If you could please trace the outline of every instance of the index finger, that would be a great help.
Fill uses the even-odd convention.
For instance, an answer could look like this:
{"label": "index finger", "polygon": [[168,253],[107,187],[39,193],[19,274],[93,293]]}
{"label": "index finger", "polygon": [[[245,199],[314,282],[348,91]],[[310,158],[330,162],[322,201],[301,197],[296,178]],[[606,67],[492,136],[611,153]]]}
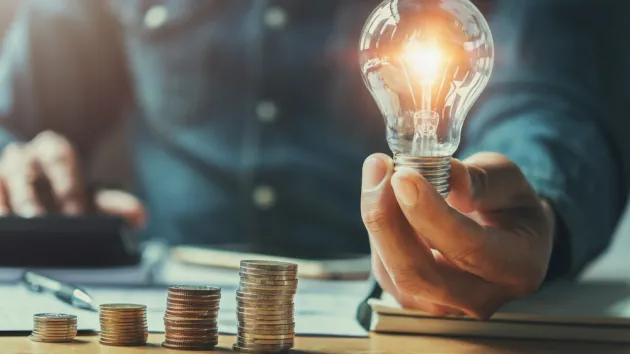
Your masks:
{"label": "index finger", "polygon": [[57,201],[62,212],[68,214],[78,214],[85,211],[85,194],[83,181],[79,169],[78,157],[75,150],[69,142],[64,138],[53,133],[42,133],[33,142],[32,147],[34,154],[37,158],[43,172],[50,184],[53,193]]}
{"label": "index finger", "polygon": [[[389,180],[393,169],[391,158],[375,154],[367,159],[364,166],[361,205],[362,218],[368,232],[371,243],[381,260],[390,278],[396,287],[404,289],[413,286],[413,291],[408,292],[426,296],[441,291],[441,280],[438,273],[434,271],[433,257],[430,251],[419,237],[411,229],[398,208]],[[370,183],[375,176],[380,182]],[[413,279],[413,283],[407,281]],[[422,282],[416,280],[422,278]]]}

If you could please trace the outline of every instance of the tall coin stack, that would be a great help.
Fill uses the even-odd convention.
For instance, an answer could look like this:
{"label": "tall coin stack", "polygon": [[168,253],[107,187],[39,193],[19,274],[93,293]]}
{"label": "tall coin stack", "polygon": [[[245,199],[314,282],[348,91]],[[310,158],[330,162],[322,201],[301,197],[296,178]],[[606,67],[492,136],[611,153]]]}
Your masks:
{"label": "tall coin stack", "polygon": [[166,313],[164,318],[165,330],[165,340],[162,345],[166,348],[184,350],[212,350],[218,343],[218,330],[217,323],[221,294],[220,288],[208,286],[171,286],[168,290]]}
{"label": "tall coin stack", "polygon": [[101,329],[100,336],[100,343],[104,345],[117,346],[137,346],[146,344],[148,336],[148,331],[146,317],[146,306],[133,304],[104,304],[100,306],[100,325]]}
{"label": "tall coin stack", "polygon": [[77,316],[58,313],[40,313],[34,315],[34,328],[32,333],[29,337],[32,341],[41,342],[70,342],[76,337],[77,331]]}
{"label": "tall coin stack", "polygon": [[288,352],[294,345],[294,304],[293,300],[297,289],[297,264],[267,261],[242,261],[240,265],[240,287],[236,294],[238,328],[237,343],[233,345],[233,350],[248,353],[279,353]]}

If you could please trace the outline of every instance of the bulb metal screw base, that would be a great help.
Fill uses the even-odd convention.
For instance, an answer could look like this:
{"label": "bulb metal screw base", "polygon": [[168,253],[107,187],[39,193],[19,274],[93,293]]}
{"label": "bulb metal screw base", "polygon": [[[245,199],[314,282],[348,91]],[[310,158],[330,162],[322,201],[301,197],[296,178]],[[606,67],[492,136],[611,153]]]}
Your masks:
{"label": "bulb metal screw base", "polygon": [[451,156],[440,157],[424,156],[422,157],[418,156],[396,155],[394,157],[394,170],[410,169],[418,172],[445,198],[447,197],[450,191],[450,182]]}

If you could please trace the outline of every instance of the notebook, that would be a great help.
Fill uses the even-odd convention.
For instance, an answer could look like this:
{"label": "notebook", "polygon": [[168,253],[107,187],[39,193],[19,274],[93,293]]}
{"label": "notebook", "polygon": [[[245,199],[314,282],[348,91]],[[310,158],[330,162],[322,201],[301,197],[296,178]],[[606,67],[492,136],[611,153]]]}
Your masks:
{"label": "notebook", "polygon": [[294,252],[290,255],[283,252],[272,252],[268,250],[261,250],[249,245],[229,245],[217,246],[181,245],[173,248],[171,252],[172,257],[175,261],[188,264],[209,267],[216,267],[232,269],[239,269],[241,260],[248,259],[254,259],[295,263],[298,267],[298,274],[299,278],[359,280],[368,278],[371,267],[370,254],[331,254],[327,255],[315,254],[300,254]]}
{"label": "notebook", "polygon": [[437,317],[421,311],[402,309],[391,296],[385,294],[379,299],[370,299],[368,303],[372,310],[370,330],[376,332],[400,333],[466,337],[481,337],[527,339],[579,340],[609,342],[630,342],[630,284],[621,282],[599,282],[577,283],[564,282],[555,284],[521,300],[511,302],[503,307],[489,320],[483,321],[468,317]]}

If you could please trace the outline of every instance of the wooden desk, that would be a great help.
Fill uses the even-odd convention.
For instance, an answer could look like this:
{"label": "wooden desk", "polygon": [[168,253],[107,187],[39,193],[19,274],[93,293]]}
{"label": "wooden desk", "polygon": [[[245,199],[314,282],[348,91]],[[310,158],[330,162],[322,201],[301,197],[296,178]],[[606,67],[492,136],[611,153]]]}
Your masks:
{"label": "wooden desk", "polygon": [[[321,354],[325,353],[336,354],[352,353],[369,354],[383,354],[388,353],[397,354],[414,353],[412,354],[429,353],[433,354],[448,353],[485,354],[528,353],[630,353],[630,345],[599,344],[594,343],[544,342],[532,342],[497,340],[456,339],[432,337],[389,335],[373,334],[370,339],[352,338],[298,337],[293,353],[298,354],[314,353]],[[157,334],[150,334],[148,346],[140,347],[113,347],[103,346],[98,343],[98,336],[79,336],[74,343],[62,344],[34,343],[24,336],[20,337],[0,337],[0,354],[85,354],[89,353],[108,354],[144,353],[148,354],[159,353],[232,353],[231,347],[235,340],[234,336],[222,336],[215,352],[195,352],[167,350],[159,346],[163,339],[163,335]]]}

